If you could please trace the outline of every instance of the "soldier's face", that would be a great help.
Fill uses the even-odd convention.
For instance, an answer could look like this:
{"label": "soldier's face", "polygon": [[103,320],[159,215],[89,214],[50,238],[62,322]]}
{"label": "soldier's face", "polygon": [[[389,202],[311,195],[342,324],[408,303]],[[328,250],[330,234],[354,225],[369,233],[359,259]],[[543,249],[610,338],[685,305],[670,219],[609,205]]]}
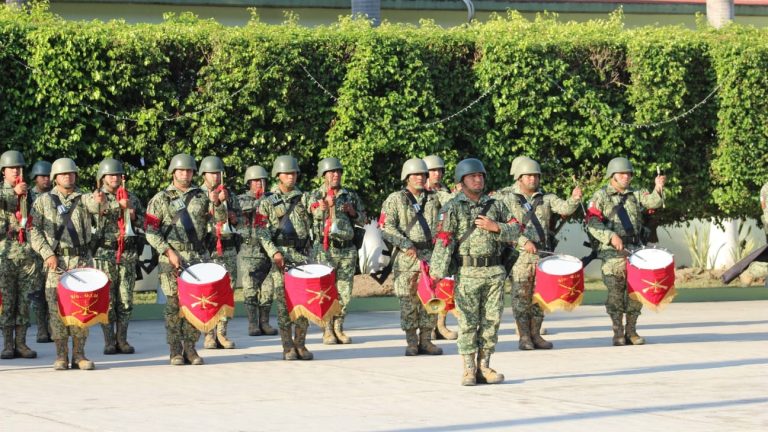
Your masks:
{"label": "soldier's face", "polygon": [[7,167],[3,169],[3,174],[6,181],[11,184],[15,185],[20,176],[21,172],[21,167]]}
{"label": "soldier's face", "polygon": [[76,173],[63,173],[57,175],[55,180],[58,186],[66,190],[70,190],[74,189],[76,180]]}
{"label": "soldier's face", "polygon": [[38,190],[42,191],[46,191],[50,189],[51,182],[49,176],[38,175],[40,176],[36,176],[35,181]]}
{"label": "soldier's face", "polygon": [[539,188],[540,182],[540,175],[536,174],[524,174],[520,176],[519,181],[522,187],[528,191],[535,191]]}
{"label": "soldier's face", "polygon": [[121,176],[112,174],[108,174],[104,176],[103,177],[103,184],[107,186],[110,190],[115,190],[121,185],[122,181],[122,180]]}
{"label": "soldier's face", "polygon": [[291,172],[289,173],[279,173],[278,178],[279,182],[287,188],[292,188],[295,186],[297,178],[297,172]]}
{"label": "soldier's face", "polygon": [[626,190],[629,186],[633,177],[633,173],[627,172],[625,173],[615,173],[612,178],[612,183],[613,181],[615,187],[620,190]]}
{"label": "soldier's face", "polygon": [[429,170],[429,184],[432,185],[438,185],[442,183],[442,180],[444,175],[444,171],[441,169],[432,169],[434,170]]}
{"label": "soldier's face", "polygon": [[207,185],[211,188],[217,187],[220,183],[221,181],[221,173],[217,172],[208,172],[204,173],[204,180]]}
{"label": "soldier's face", "polygon": [[485,183],[485,178],[484,174],[480,173],[473,173],[467,175],[463,177],[462,182],[463,185],[462,190],[470,192],[474,194],[479,194],[483,192]]}
{"label": "soldier's face", "polygon": [[411,174],[407,177],[406,182],[407,182],[407,186],[416,190],[423,190],[425,185],[426,175],[422,173],[416,174]]}
{"label": "soldier's face", "polygon": [[186,188],[190,187],[194,172],[193,170],[189,169],[178,169],[173,172],[174,183],[179,186]]}
{"label": "soldier's face", "polygon": [[249,191],[256,196],[260,196],[264,194],[265,188],[265,180],[263,179],[256,179],[250,181],[250,186]]}
{"label": "soldier's face", "polygon": [[332,170],[324,173],[324,179],[327,184],[332,188],[336,188],[340,187],[341,181],[342,170]]}

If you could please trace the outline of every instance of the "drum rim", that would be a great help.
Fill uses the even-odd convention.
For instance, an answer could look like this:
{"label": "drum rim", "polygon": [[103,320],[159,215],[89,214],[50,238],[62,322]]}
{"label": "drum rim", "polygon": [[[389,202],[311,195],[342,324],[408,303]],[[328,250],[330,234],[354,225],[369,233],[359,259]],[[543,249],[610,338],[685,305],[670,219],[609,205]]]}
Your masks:
{"label": "drum rim", "polygon": [[183,276],[185,273],[190,274],[186,269],[179,273],[178,279],[188,284],[197,285],[204,285],[214,283],[222,280],[227,276],[228,272],[225,266],[219,263],[213,262],[199,262],[188,266],[194,272],[196,266],[203,265],[209,266],[211,265],[215,266],[224,271],[224,273],[221,278],[213,280],[198,281],[191,275],[186,280]]}
{"label": "drum rim", "polygon": [[59,278],[59,282],[57,286],[61,285],[65,289],[72,292],[85,293],[96,291],[103,288],[111,282],[107,273],[102,270],[95,267],[77,267],[72,269],[68,269],[67,272],[72,273],[79,273],[83,272],[88,273],[97,273],[104,277],[105,283],[101,285],[96,288],[89,291],[81,291],[72,289],[66,285],[65,278],[74,280],[75,282],[80,283],[72,277],[65,273]]}
{"label": "drum rim", "polygon": [[[320,263],[306,263],[308,264],[303,264],[290,268],[286,271],[286,275],[290,276],[294,278],[303,279],[314,279],[328,276],[334,272],[335,268],[326,264]],[[320,266],[329,269],[328,273],[318,274],[313,274],[312,277],[298,276],[305,273],[300,270],[296,272],[292,273],[296,268],[301,269],[308,266]]]}
{"label": "drum rim", "polygon": [[[627,264],[640,270],[658,270],[663,269],[671,265],[674,266],[675,263],[674,258],[674,254],[667,249],[658,247],[643,247],[633,251],[627,258]],[[633,262],[632,258],[637,254],[643,251],[656,251],[666,253],[669,257],[671,261],[659,267],[650,268],[646,267],[638,266],[636,262],[642,262],[645,260],[642,258]]]}

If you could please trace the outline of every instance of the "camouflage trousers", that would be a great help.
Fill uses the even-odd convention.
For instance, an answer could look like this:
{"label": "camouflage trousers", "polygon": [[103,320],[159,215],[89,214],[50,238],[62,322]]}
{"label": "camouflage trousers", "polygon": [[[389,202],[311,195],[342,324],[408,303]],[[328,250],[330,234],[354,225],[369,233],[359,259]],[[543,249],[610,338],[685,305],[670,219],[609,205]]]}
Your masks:
{"label": "camouflage trousers", "polygon": [[[48,303],[49,313],[49,322],[52,332],[51,337],[55,340],[66,340],[69,336],[81,338],[87,338],[89,332],[87,328],[81,328],[77,326],[66,326],[62,320],[58,306],[58,295],[57,288],[61,275],[55,271],[46,269],[47,273],[46,282],[46,298]],[[70,270],[79,267],[83,267],[91,265],[91,261],[90,257],[84,257],[70,256],[68,257],[58,257],[58,266],[65,269]]]}
{"label": "camouflage trousers", "polygon": [[458,333],[457,346],[459,354],[472,354],[480,350],[487,351],[491,353],[495,351],[504,303],[503,302],[503,287],[505,276],[504,268],[500,267],[473,268],[468,271],[460,271],[456,278],[455,299],[456,308],[459,312],[458,321]]}
{"label": "camouflage trousers", "polygon": [[[34,287],[28,294],[29,303],[30,307],[34,309],[38,318],[48,316],[48,306],[45,295],[46,274],[43,268],[43,263],[39,255],[35,255],[35,262]],[[37,322],[39,327],[40,322]]]}
{"label": "camouflage trousers", "polygon": [[[237,281],[237,272],[238,268],[237,263],[237,253],[236,248],[232,247],[223,250],[222,256],[220,256],[214,251],[211,255],[212,261],[225,267],[230,276],[232,290],[234,291]],[[226,321],[230,318],[222,317],[220,321]]]}
{"label": "camouflage trousers", "polygon": [[167,298],[167,302],[164,311],[164,316],[166,331],[166,338],[169,345],[186,342],[195,343],[199,338],[200,332],[181,314],[178,294],[177,277],[172,273],[161,273],[159,276],[162,289]]}
{"label": "camouflage trousers", "polygon": [[0,257],[0,292],[2,296],[3,306],[0,318],[0,327],[5,328],[9,327],[22,326],[28,327],[30,323],[29,318],[29,295],[39,289],[38,269],[33,255],[18,258]]}
{"label": "camouflage trousers", "polygon": [[252,258],[254,257],[243,257],[242,264],[239,270],[243,275],[243,286],[244,304],[252,306],[269,306],[272,304],[274,295],[272,290],[273,284],[266,282],[268,276],[272,265],[270,260],[264,257]]}
{"label": "camouflage trousers", "polygon": [[327,265],[334,268],[336,272],[336,282],[341,308],[340,317],[346,316],[347,309],[352,297],[353,283],[357,258],[357,251],[355,247],[343,249],[338,249],[330,247],[328,251],[323,250],[322,243],[316,243],[313,248],[312,253],[312,257],[314,261]]}
{"label": "camouflage trousers", "polygon": [[512,307],[515,318],[524,319],[539,318],[545,316],[539,305],[533,301],[533,293],[535,286],[535,282],[536,268],[539,261],[539,255],[522,252],[513,267],[509,277],[512,281]]}
{"label": "camouflage trousers", "polygon": [[607,289],[606,310],[609,316],[616,317],[620,316],[624,314],[631,315],[640,315],[642,307],[642,303],[632,299],[629,297],[626,282],[626,258],[622,257],[603,258],[602,273],[603,281]]}
{"label": "camouflage trousers", "polygon": [[[264,284],[269,284],[268,288],[274,293],[274,300],[277,305],[277,319],[278,325],[281,330],[290,330],[292,324],[299,328],[305,329],[309,327],[309,322],[307,318],[301,316],[292,322],[286,303],[285,296],[284,273],[277,267],[273,264]],[[293,249],[288,249],[286,250],[281,250],[289,262],[297,262],[301,261],[301,254]]]}
{"label": "camouflage trousers", "polygon": [[110,295],[109,322],[114,323],[118,321],[127,323],[130,319],[133,307],[133,293],[136,280],[136,273],[135,262],[131,261],[122,261],[120,265],[114,261],[106,259],[95,258],[94,261],[96,268],[106,273],[110,281]]}
{"label": "camouflage trousers", "polygon": [[431,331],[436,328],[437,314],[428,314],[417,294],[417,285],[419,272],[409,271],[402,271],[394,270],[394,290],[399,299],[400,307],[400,320],[401,328],[406,331],[409,330],[421,329],[425,331]]}

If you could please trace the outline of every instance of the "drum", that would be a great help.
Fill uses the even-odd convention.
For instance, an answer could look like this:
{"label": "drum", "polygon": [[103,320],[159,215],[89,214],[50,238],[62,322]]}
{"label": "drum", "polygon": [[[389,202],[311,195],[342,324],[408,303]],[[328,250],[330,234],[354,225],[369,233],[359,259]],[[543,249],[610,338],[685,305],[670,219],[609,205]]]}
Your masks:
{"label": "drum", "polygon": [[675,277],[674,255],[663,249],[657,248],[642,248],[631,254],[627,260],[627,287],[629,295],[632,299],[639,301],[653,310],[658,311],[671,302],[676,294],[674,286]]}
{"label": "drum", "polygon": [[65,272],[59,280],[57,287],[57,300],[60,318],[65,325],[86,328],[98,323],[109,324],[108,315],[110,303],[110,281],[106,273],[94,268],[77,268]]}
{"label": "drum", "polygon": [[336,283],[335,270],[331,267],[321,264],[307,264],[289,268],[286,272],[284,278],[286,307],[292,322],[300,317],[304,317],[322,327],[335,316],[340,314],[341,310]]}
{"label": "drum", "polygon": [[230,276],[225,267],[216,263],[209,262],[191,265],[184,270],[177,279],[179,302],[181,313],[194,327],[203,332],[207,332],[214,329],[221,319],[234,317],[234,296]]}
{"label": "drum", "polygon": [[420,274],[417,289],[417,293],[428,314],[435,314],[446,311],[450,311],[455,308],[454,295],[455,281],[453,277],[444,278],[437,282],[429,275],[429,265],[425,261],[421,261],[420,266]]}
{"label": "drum", "polygon": [[549,313],[559,309],[571,311],[582,303],[584,290],[584,276],[583,265],[580,259],[569,255],[553,255],[540,260],[536,269],[535,287],[533,299],[545,312]]}

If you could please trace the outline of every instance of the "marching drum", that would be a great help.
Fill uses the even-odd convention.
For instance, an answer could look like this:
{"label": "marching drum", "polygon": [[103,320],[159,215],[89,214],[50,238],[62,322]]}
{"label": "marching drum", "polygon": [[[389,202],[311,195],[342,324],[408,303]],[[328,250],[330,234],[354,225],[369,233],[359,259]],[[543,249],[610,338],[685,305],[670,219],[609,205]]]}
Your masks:
{"label": "marching drum", "polygon": [[306,264],[290,268],[286,271],[284,281],[286,307],[292,322],[302,316],[323,327],[325,323],[341,312],[341,308],[338,298],[335,270],[331,267],[321,264]]}
{"label": "marching drum", "polygon": [[540,260],[537,266],[535,288],[533,299],[547,313],[560,309],[571,311],[581,304],[584,291],[584,276],[583,265],[580,259],[569,255],[554,255]]}
{"label": "marching drum", "polygon": [[429,265],[425,261],[421,261],[420,266],[420,274],[417,286],[417,293],[428,314],[435,314],[446,311],[452,311],[455,307],[454,296],[455,282],[453,277],[444,278],[436,283],[429,273]]}
{"label": "marching drum", "polygon": [[207,332],[215,328],[218,323],[222,318],[234,316],[234,296],[230,276],[225,267],[216,263],[209,262],[191,265],[184,270],[177,279],[179,301],[181,313],[194,327],[203,332]]}
{"label": "marching drum", "polygon": [[630,297],[657,311],[672,301],[676,293],[674,286],[675,278],[674,256],[664,249],[654,248],[642,248],[632,253],[627,260],[627,287]]}
{"label": "marching drum", "polygon": [[86,328],[99,323],[108,325],[108,314],[110,303],[110,281],[107,275],[100,270],[93,268],[77,268],[65,272],[59,280],[57,287],[57,300],[60,317],[65,325]]}

